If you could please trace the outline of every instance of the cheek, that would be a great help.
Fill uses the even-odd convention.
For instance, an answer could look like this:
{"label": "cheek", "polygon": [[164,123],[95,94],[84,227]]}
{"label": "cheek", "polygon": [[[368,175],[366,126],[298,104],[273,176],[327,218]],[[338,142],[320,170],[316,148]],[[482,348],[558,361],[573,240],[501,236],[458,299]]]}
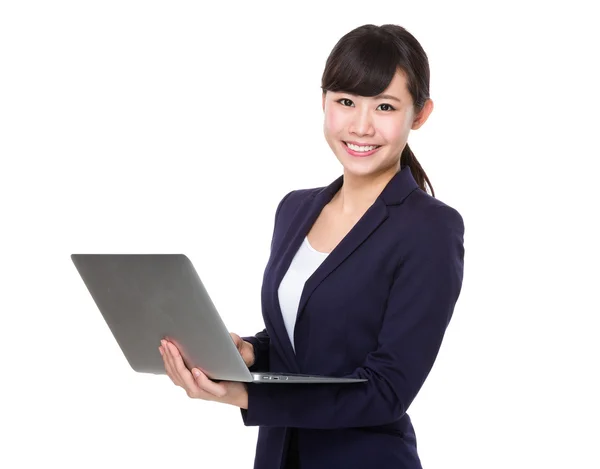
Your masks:
{"label": "cheek", "polygon": [[326,135],[336,135],[340,133],[343,127],[343,120],[339,114],[330,110],[325,113],[324,120],[324,128]]}
{"label": "cheek", "polygon": [[407,129],[404,121],[399,122],[396,120],[389,119],[384,121],[379,122],[377,129],[380,135],[390,144],[402,144],[406,141],[408,134],[409,129]]}

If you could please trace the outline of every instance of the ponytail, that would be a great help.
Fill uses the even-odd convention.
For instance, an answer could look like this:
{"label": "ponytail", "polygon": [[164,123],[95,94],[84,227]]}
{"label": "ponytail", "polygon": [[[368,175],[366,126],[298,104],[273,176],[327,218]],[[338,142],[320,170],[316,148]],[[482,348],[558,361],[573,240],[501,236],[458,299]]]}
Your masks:
{"label": "ponytail", "polygon": [[423,191],[427,192],[425,184],[426,182],[431,191],[431,195],[435,198],[435,193],[432,186],[430,181],[422,167],[418,161],[407,143],[401,155],[400,164],[401,168],[407,166],[409,166],[411,172],[415,180],[419,186]]}

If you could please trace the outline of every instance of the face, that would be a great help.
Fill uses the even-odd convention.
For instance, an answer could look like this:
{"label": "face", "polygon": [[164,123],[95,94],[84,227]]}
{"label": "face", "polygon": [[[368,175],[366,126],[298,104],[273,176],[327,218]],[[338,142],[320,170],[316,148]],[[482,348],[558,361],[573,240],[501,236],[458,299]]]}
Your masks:
{"label": "face", "polygon": [[345,175],[368,176],[375,176],[385,173],[396,173],[400,166],[400,157],[408,138],[410,130],[419,128],[426,120],[433,108],[432,100],[427,101],[421,112],[415,114],[411,96],[407,89],[405,74],[399,70],[383,93],[375,97],[364,97],[342,92],[328,92],[323,96],[324,124],[324,135],[330,147],[344,168]]}

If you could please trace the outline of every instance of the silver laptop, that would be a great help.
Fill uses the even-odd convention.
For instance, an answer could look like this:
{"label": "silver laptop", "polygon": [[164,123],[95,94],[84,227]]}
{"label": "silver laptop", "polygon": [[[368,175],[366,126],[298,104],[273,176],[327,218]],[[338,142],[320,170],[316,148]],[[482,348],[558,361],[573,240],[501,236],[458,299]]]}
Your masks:
{"label": "silver laptop", "polygon": [[221,380],[262,383],[350,383],[363,382],[368,380],[320,376],[261,372],[250,372],[242,358],[190,260],[183,254],[73,254],[71,258],[101,313],[130,365],[135,371],[143,373],[166,374],[158,348],[161,339],[166,338],[176,344],[188,368],[199,367],[213,380]]}

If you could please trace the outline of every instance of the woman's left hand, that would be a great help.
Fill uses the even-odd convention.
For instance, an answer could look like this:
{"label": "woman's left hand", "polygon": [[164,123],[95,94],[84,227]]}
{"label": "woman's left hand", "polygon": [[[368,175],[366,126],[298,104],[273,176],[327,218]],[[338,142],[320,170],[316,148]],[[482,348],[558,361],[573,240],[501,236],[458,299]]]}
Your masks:
{"label": "woman's left hand", "polygon": [[248,403],[247,389],[244,383],[228,381],[215,382],[209,379],[201,370],[194,368],[190,371],[185,365],[183,359],[176,346],[172,343],[166,340],[161,340],[161,344],[159,350],[163,359],[166,371],[173,383],[183,388],[189,397],[229,404],[239,407],[243,409],[247,409]]}

